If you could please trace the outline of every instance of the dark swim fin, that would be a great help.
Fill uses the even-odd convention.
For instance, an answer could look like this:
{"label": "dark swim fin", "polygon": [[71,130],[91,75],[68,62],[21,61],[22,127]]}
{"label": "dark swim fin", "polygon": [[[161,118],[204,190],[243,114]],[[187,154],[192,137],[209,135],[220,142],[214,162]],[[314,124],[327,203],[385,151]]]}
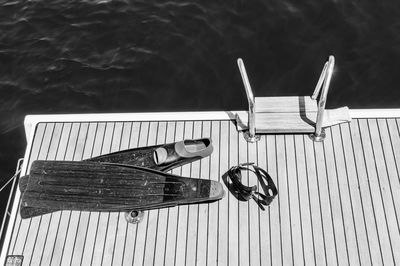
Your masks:
{"label": "dark swim fin", "polygon": [[[211,139],[207,138],[193,140],[189,139],[173,143],[137,148],[120,151],[99,156],[84,160],[87,161],[91,161],[111,163],[124,164],[149,168],[161,171],[167,171],[202,158],[209,156],[213,150]],[[28,182],[29,175],[20,177],[19,186],[21,193],[25,190],[26,185]]]}
{"label": "dark swim fin", "polygon": [[[129,164],[135,166],[140,166],[157,170],[166,171],[208,156],[212,153],[213,149],[211,139],[207,138],[202,138],[204,139],[186,140],[173,143],[137,148],[120,151],[108,154],[87,159],[86,161],[91,161],[107,163]],[[21,215],[26,214],[23,216],[30,217],[53,212],[54,210],[25,207],[20,209]],[[19,186],[21,192],[24,192],[29,181],[29,175],[20,177]]]}
{"label": "dark swim fin", "polygon": [[202,179],[182,177],[146,168],[127,165],[114,164],[85,161],[80,162],[66,161],[34,161],[31,168],[29,180],[25,191],[22,196],[20,212],[23,219],[46,213],[45,209],[53,211],[62,210],[101,211],[118,212],[136,210],[147,210],[174,206],[182,204],[198,203],[219,200],[225,195],[221,183],[214,181]]}
{"label": "dark swim fin", "polygon": [[180,166],[208,156],[212,153],[213,149],[211,139],[207,138],[197,139],[193,140],[189,139],[173,143],[125,150],[91,158],[86,161],[106,162],[109,163],[125,164],[149,168],[161,171],[167,171]]}

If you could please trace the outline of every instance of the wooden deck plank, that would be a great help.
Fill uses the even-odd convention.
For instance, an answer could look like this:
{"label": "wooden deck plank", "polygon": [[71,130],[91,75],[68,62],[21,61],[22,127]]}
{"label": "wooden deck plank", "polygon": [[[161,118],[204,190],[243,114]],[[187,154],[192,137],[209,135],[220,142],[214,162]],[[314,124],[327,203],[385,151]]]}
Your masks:
{"label": "wooden deck plank", "polygon": [[[116,237],[119,223],[118,223],[120,216],[121,216],[119,212],[110,212],[109,217],[105,241],[102,253],[101,265],[112,265],[112,262],[115,244]],[[115,152],[120,150],[122,139],[123,127],[123,123],[115,123],[113,126],[113,133],[111,139],[111,146],[109,152]]]}
{"label": "wooden deck plank", "polygon": [[367,235],[369,240],[371,256],[371,260],[373,264],[383,264],[383,257],[382,253],[381,240],[378,233],[378,224],[375,212],[375,206],[377,203],[372,199],[372,195],[369,183],[369,178],[367,173],[366,164],[364,157],[363,150],[363,144],[361,140],[359,128],[358,121],[354,121],[350,126],[350,130],[352,142],[352,152],[355,159],[355,163],[357,171],[357,177],[359,178],[359,182],[360,192],[362,196],[362,205],[364,209],[365,214],[365,218],[367,226]]}
{"label": "wooden deck plank", "polygon": [[358,121],[360,135],[361,139],[363,155],[365,163],[369,187],[372,198],[373,203],[373,208],[377,224],[378,233],[379,239],[382,249],[383,262],[386,264],[390,264],[394,263],[393,259],[393,248],[390,239],[388,228],[387,206],[385,206],[384,198],[384,194],[382,192],[382,183],[378,177],[376,170],[376,166],[374,162],[374,157],[370,135],[368,131],[365,131],[369,130],[368,121],[369,120],[363,119]]}
{"label": "wooden deck plank", "polygon": [[89,123],[88,126],[87,136],[83,150],[82,159],[82,160],[90,158],[92,155],[93,150],[95,141],[96,134],[98,126],[98,123]]}
{"label": "wooden deck plank", "polygon": [[[68,226],[65,240],[63,252],[62,251],[60,262],[61,260],[61,265],[70,265],[72,258],[73,251],[75,243],[76,236],[76,232],[79,225],[80,218],[81,212],[72,211],[69,218],[70,222]],[[74,152],[73,159],[75,161],[79,161],[82,159],[85,146],[86,136],[87,138],[87,128],[85,131],[85,125],[81,124],[78,131],[78,135],[77,144]]]}
{"label": "wooden deck plank", "polygon": [[[92,261],[92,255],[94,250],[95,244],[95,240],[97,233],[98,224],[100,216],[100,212],[90,212],[89,216],[89,220],[83,246],[84,251],[81,258],[81,265],[89,265]],[[94,141],[93,148],[89,157],[93,157],[101,155],[102,145],[105,135],[106,127],[106,123],[98,123],[96,129]]]}
{"label": "wooden deck plank", "polygon": [[[117,265],[117,261],[122,261],[122,265],[133,265],[133,259],[135,247],[135,239],[137,231],[137,224],[126,223],[124,215],[120,220],[122,219],[125,225],[125,234],[121,243],[122,247],[120,249],[122,253],[117,250],[118,257],[115,258],[116,263]],[[139,145],[141,129],[142,129],[142,122],[136,122],[131,124],[131,127],[129,136],[128,147],[131,148],[137,148]],[[119,260],[119,256],[123,256],[120,258]],[[122,221],[119,222],[122,223]]]}
{"label": "wooden deck plank", "polygon": [[305,157],[304,142],[304,135],[295,135],[293,140],[294,144],[294,152],[296,168],[296,179],[298,198],[298,203],[301,232],[303,259],[303,263],[306,265],[311,265],[316,264],[315,257],[315,248],[313,226],[312,218],[311,213],[310,204],[309,186],[307,176],[307,169]]}
{"label": "wooden deck plank", "polygon": [[[383,204],[385,217],[386,218],[388,235],[391,248],[393,263],[396,264],[400,261],[396,261],[396,257],[400,257],[400,249],[396,248],[400,246],[400,232],[394,201],[392,187],[390,180],[388,177],[386,161],[383,154],[380,130],[378,128],[377,119],[368,119],[367,124],[371,146],[373,164],[375,173],[378,180],[378,184],[380,188],[381,196],[381,200]],[[365,149],[366,152],[369,149]]]}
{"label": "wooden deck plank", "polygon": [[[154,219],[157,215],[156,210],[149,210],[151,211],[146,211],[142,222],[137,225],[137,232],[135,244],[134,265],[143,265],[145,261],[145,255],[148,243],[149,235],[151,239],[155,234],[154,230],[148,227],[152,228],[155,226]],[[146,125],[144,128],[145,130],[147,125],[147,132],[142,135],[140,140],[141,146],[150,146],[155,145],[158,128],[158,122],[149,122],[149,123],[145,123]]]}
{"label": "wooden deck plank", "polygon": [[[359,224],[356,228],[353,201],[350,189],[349,178],[347,172],[346,160],[344,157],[343,144],[341,138],[340,126],[333,126],[330,131],[330,145],[332,145],[332,155],[327,156],[327,160],[333,160],[335,177],[332,178],[336,183],[337,190],[339,194],[340,205],[341,209],[343,226],[345,233],[347,251],[346,251],[350,265],[361,265],[360,256],[359,244],[357,240],[357,230],[363,230],[358,228]],[[351,190],[357,190],[357,186],[352,186]],[[362,219],[360,219],[362,227],[364,224]],[[368,248],[365,244],[366,252],[368,252]],[[356,180],[352,174],[351,179]],[[365,237],[363,241],[367,241]]]}
{"label": "wooden deck plank", "polygon": [[[272,265],[271,256],[272,256],[271,251],[271,210],[271,206],[277,206],[277,202],[275,202],[268,207],[267,206],[266,211],[258,210],[259,228],[259,262],[252,260],[255,264],[259,263],[261,265]],[[266,136],[263,136],[260,141],[256,143],[256,147],[257,155],[255,161],[256,165],[267,171],[269,171],[267,163],[267,153],[268,149],[266,141]],[[276,184],[276,176],[269,172],[275,184]]]}
{"label": "wooden deck plank", "polygon": [[282,262],[286,265],[294,263],[293,250],[293,240],[291,224],[290,217],[291,213],[290,198],[288,184],[287,166],[286,164],[287,160],[287,156],[285,140],[285,135],[276,135],[276,145],[277,171],[278,169],[277,176],[278,190],[280,194],[280,209],[281,233],[282,247],[281,252]]}
{"label": "wooden deck plank", "polygon": [[38,155],[38,159],[45,160],[48,156],[48,155],[52,141],[52,137],[53,138],[55,124],[53,123],[50,123],[46,124],[46,129],[42,143],[42,146],[40,150]]}
{"label": "wooden deck plank", "polygon": [[116,122],[114,126],[114,131],[112,139],[111,149],[111,153],[112,152],[120,151],[121,150],[120,146],[121,147],[123,133],[124,123],[120,122]]}
{"label": "wooden deck plank", "polygon": [[[143,265],[154,265],[154,252],[156,245],[156,241],[159,222],[162,227],[165,221],[159,221],[159,210],[152,210],[148,212],[149,221],[148,222],[147,231],[145,252],[143,261]],[[152,123],[153,126],[151,130],[155,131],[154,140],[153,144],[149,145],[165,143],[166,135],[166,130],[165,123],[159,123]]]}
{"label": "wooden deck plank", "polygon": [[[113,246],[110,251],[111,243],[108,243],[107,250],[112,253],[112,256],[108,256],[104,257],[103,264],[108,265],[122,265],[123,255],[124,250],[125,246],[125,239],[127,231],[127,223],[124,216],[124,213],[117,213],[116,221],[115,222],[116,226],[116,230],[114,235]],[[121,126],[121,131],[120,129],[121,135],[119,139],[118,148],[116,142],[114,142],[114,151],[120,150],[124,150],[129,149],[132,127],[132,122],[123,122]]]}
{"label": "wooden deck plank", "polygon": [[[350,124],[342,124],[326,130],[327,136],[323,143],[314,143],[305,135],[266,135],[256,144],[247,144],[230,121],[140,122],[43,123],[38,125],[32,148],[29,164],[35,159],[78,160],[128,148],[176,141],[186,138],[212,137],[215,152],[209,157],[171,171],[179,175],[219,180],[230,167],[242,162],[254,161],[269,172],[278,187],[279,194],[266,211],[260,211],[254,201],[240,202],[226,190],[226,197],[217,203],[175,207],[147,212],[142,223],[135,225],[126,223],[123,213],[99,213],[60,211],[29,219],[22,219],[17,214],[8,254],[24,255],[24,263],[32,265],[184,265],[232,265],[309,264],[313,265],[348,264],[352,265],[391,264],[400,263],[400,231],[398,222],[400,209],[400,179],[399,175],[400,155],[400,121],[395,119],[356,119]],[[251,185],[258,182],[255,177],[244,172],[243,183]]]}
{"label": "wooden deck plank", "polygon": [[372,248],[373,243],[378,243],[376,229],[374,221],[369,204],[370,200],[369,193],[366,193],[363,184],[365,179],[360,178],[364,169],[360,164],[360,156],[356,156],[354,151],[355,147],[356,128],[352,128],[348,124],[340,125],[340,135],[342,143],[344,164],[346,172],[348,185],[349,197],[351,197],[353,205],[355,230],[358,241],[360,261],[362,265],[366,264],[377,263],[381,261],[380,252],[379,248]]}
{"label": "wooden deck plank", "polygon": [[396,169],[398,182],[400,183],[400,174],[399,169],[400,171],[400,131],[398,125],[400,122],[398,123],[396,119],[387,119],[387,121],[389,132],[391,145],[393,154],[394,154],[395,162]]}
{"label": "wooden deck plank", "polygon": [[[49,265],[51,258],[56,240],[59,227],[60,215],[62,214],[59,212],[44,215],[43,217],[50,216],[49,221],[41,250],[35,256],[33,260],[34,264],[42,265],[47,262]],[[55,142],[51,145],[55,148],[51,148],[52,152],[51,159],[56,160],[62,160],[65,158],[66,150],[66,146],[70,136],[71,128],[71,124],[58,123],[55,127],[56,135],[59,135],[58,142]],[[61,145],[61,142],[65,142],[65,145]]]}
{"label": "wooden deck plank", "polygon": [[[225,207],[224,211],[226,211],[228,215],[228,229],[226,239],[227,243],[220,248],[227,248],[227,257],[225,261],[229,265],[239,265],[240,260],[239,239],[239,228],[240,224],[239,219],[239,202],[230,192],[228,195],[228,207]],[[223,169],[224,173],[230,168],[239,164],[240,163],[239,159],[239,135],[233,125],[229,124],[229,128],[227,140],[228,144],[222,149],[221,147],[221,152],[227,152],[228,166]]]}
{"label": "wooden deck plank", "polygon": [[[10,254],[14,254],[14,252],[17,252],[19,247],[21,247],[22,240],[20,236],[27,228],[28,223],[25,221],[23,222],[20,216],[21,215],[17,215],[13,228],[15,233],[12,235],[10,243],[9,250]],[[39,123],[35,131],[36,136],[33,141],[31,153],[30,157],[28,162],[27,173],[29,173],[30,166],[32,161],[36,159],[40,151],[46,127],[46,124],[42,123]],[[19,212],[19,206],[18,208],[18,214]],[[17,251],[16,249],[17,246]]]}
{"label": "wooden deck plank", "polygon": [[[77,229],[76,232],[74,245],[73,250],[71,257],[71,264],[74,265],[80,264],[82,258],[83,250],[87,233],[88,226],[90,214],[90,212],[79,212]],[[89,123],[88,126],[86,140],[83,147],[82,155],[81,159],[86,159],[91,157],[92,152],[95,140],[97,127],[97,123]]]}
{"label": "wooden deck plank", "polygon": [[[17,237],[11,240],[15,243],[11,246],[13,251],[22,253],[27,254],[28,260],[32,259],[31,258],[31,253],[34,248],[35,244],[31,242],[37,242],[37,231],[32,231],[36,229],[40,229],[40,223],[41,219],[35,219],[33,222],[32,219],[27,219],[21,220],[19,216],[15,223],[17,227],[13,226],[15,227],[18,233]],[[30,160],[34,160],[38,158],[46,159],[44,158],[47,157],[49,149],[48,149],[50,141],[52,140],[44,138],[48,137],[52,138],[54,126],[54,124],[42,124],[38,126],[37,132],[39,133],[39,137],[33,147],[34,150]]]}
{"label": "wooden deck plank", "polygon": [[389,131],[390,139],[392,146],[392,151],[396,160],[397,168],[397,172],[399,168],[397,161],[398,163],[400,159],[400,133],[399,126],[400,120],[398,123],[397,121],[399,120],[395,119],[387,119],[387,123]]}
{"label": "wooden deck plank", "polygon": [[[315,112],[311,112],[306,114],[292,113],[256,113],[255,118],[256,129],[256,133],[263,134],[276,134],[285,133],[289,134],[298,133],[311,133],[315,132],[315,124],[317,113]],[[247,123],[248,117],[246,116],[240,116],[241,125],[240,126],[241,129],[246,129],[248,122]]]}
{"label": "wooden deck plank", "polygon": [[[97,224],[96,233],[94,239],[94,247],[92,250],[91,260],[91,264],[96,265],[101,265],[102,262],[105,243],[109,227],[112,227],[109,222],[110,220],[110,212],[100,212],[99,216],[99,220]],[[104,138],[102,143],[101,152],[100,154],[102,155],[110,153],[115,127],[115,123],[106,123],[105,130]]]}
{"label": "wooden deck plank", "polygon": [[297,113],[306,111],[309,112],[317,112],[318,109],[316,100],[312,100],[310,96],[279,96],[277,97],[255,97],[255,102],[256,112],[290,112]]}
{"label": "wooden deck plank", "polygon": [[281,223],[281,217],[280,213],[281,207],[280,201],[281,202],[279,182],[278,169],[277,158],[276,153],[277,149],[276,142],[276,135],[266,135],[265,138],[266,138],[267,158],[267,170],[274,179],[278,192],[278,196],[275,203],[276,208],[270,208],[269,219],[270,217],[270,242],[271,240],[270,249],[270,259],[273,265],[282,265],[282,240],[281,236],[282,234],[280,225]]}
{"label": "wooden deck plank", "polygon": [[[186,255],[187,248],[186,250],[187,236],[187,230],[189,219],[188,220],[189,214],[189,208],[187,205],[179,206],[179,212],[177,228],[177,236],[175,254],[175,262],[174,260],[175,265],[185,265],[186,261]],[[193,122],[185,122],[183,130],[184,130],[184,139],[193,138]],[[182,166],[181,176],[187,177],[192,175],[192,164],[187,164]]]}
{"label": "wooden deck plank", "polygon": [[[62,211],[61,218],[59,221],[58,229],[55,240],[56,240],[52,251],[52,256],[50,259],[50,263],[61,264],[63,251],[64,251],[66,241],[67,233],[70,223],[71,211]],[[80,123],[72,123],[69,133],[69,135],[63,160],[72,160],[74,156],[75,150],[77,145],[80,126]],[[63,220],[63,214],[65,218]]]}
{"label": "wooden deck plank", "polygon": [[[176,252],[178,233],[179,218],[180,208],[179,206],[171,208],[168,208],[167,227],[164,258],[163,256],[161,265],[171,265],[175,263],[176,257]],[[184,139],[184,132],[185,122],[175,122],[177,123],[168,122],[168,126],[173,132],[173,141],[170,142],[175,142]],[[182,167],[179,167],[172,170],[172,173],[176,175],[182,175]]]}
{"label": "wooden deck plank", "polygon": [[[97,225],[96,232],[94,240],[94,246],[92,250],[91,260],[91,264],[96,265],[101,265],[104,254],[104,249],[106,238],[108,231],[109,227],[112,227],[109,222],[110,220],[110,212],[101,212],[99,215],[99,219]],[[106,123],[105,127],[105,131],[100,154],[102,155],[111,152],[112,143],[115,127],[115,123]]]}
{"label": "wooden deck plank", "polygon": [[[79,217],[74,217],[76,216],[71,215],[70,224],[68,227],[68,230],[66,238],[65,247],[61,256],[61,263],[63,264],[67,263],[69,264],[71,260],[71,255],[73,251],[73,245],[68,243],[68,239],[73,238],[71,239],[75,239],[75,234],[74,229],[77,225],[79,222]],[[87,137],[88,129],[88,124],[86,123],[81,123],[76,127],[78,127],[76,144],[75,147],[72,157],[73,160],[81,160],[83,153],[84,148]],[[54,213],[50,213],[52,214],[46,215],[43,217],[50,216],[51,220]],[[68,256],[64,256],[64,253],[68,254],[66,255]],[[46,226],[48,231],[49,230],[48,226]],[[74,233],[71,234],[72,230]],[[37,265],[40,265],[40,261],[39,264]]]}
{"label": "wooden deck plank", "polygon": [[33,161],[37,159],[40,153],[42,146],[43,142],[45,141],[44,138],[45,133],[48,126],[48,123],[39,123],[37,126],[35,133],[35,138],[34,138],[32,147],[30,161],[27,163],[29,164],[28,171],[30,167]]}
{"label": "wooden deck plank", "polygon": [[[249,254],[250,250],[249,235],[249,206],[250,202],[246,201],[240,201],[239,199],[238,204],[238,239],[239,261],[239,265],[249,265],[250,261]],[[238,164],[244,163],[248,163],[248,145],[246,140],[242,137],[238,135]],[[243,184],[249,185],[249,172],[243,172],[242,179]]]}
{"label": "wooden deck plank", "polygon": [[[383,148],[385,152],[385,160],[387,160],[387,165],[390,178],[393,187],[393,191],[400,191],[400,174],[399,169],[400,165],[400,136],[398,133],[396,122],[394,119],[386,119],[386,129],[381,131],[382,137],[382,142]],[[400,210],[400,194],[396,193],[393,193],[395,198],[395,202],[397,213],[397,217],[399,220]],[[380,121],[380,125],[384,122]],[[384,127],[382,124],[382,128]]]}
{"label": "wooden deck plank", "polygon": [[[219,220],[220,200],[219,202],[213,204],[209,204],[208,214],[207,241],[207,247],[206,256],[207,260],[205,264],[208,265],[217,265],[218,253],[218,242],[219,224]],[[209,165],[210,163],[210,179],[213,180],[222,182],[219,168],[220,154],[220,133],[221,121],[212,121],[211,123],[210,136],[212,140],[214,149],[213,153],[210,156]],[[229,191],[225,191],[224,200],[228,195]]]}
{"label": "wooden deck plank", "polygon": [[[70,223],[67,230],[67,233],[63,252],[61,256],[61,265],[70,265],[72,258],[77,228],[79,224],[81,212],[71,212]],[[87,138],[88,124],[79,124],[78,135],[76,147],[73,156],[73,160],[78,161],[82,159],[84,151],[86,140]]]}
{"label": "wooden deck plank", "polygon": [[79,128],[78,137],[76,147],[74,152],[73,159],[74,161],[78,161],[82,160],[84,152],[85,145],[88,137],[88,133],[89,125],[88,123],[80,123]]}
{"label": "wooden deck plank", "polygon": [[[41,247],[43,244],[39,236],[39,243],[37,243],[39,234],[44,232],[47,226],[49,219],[49,215],[43,215],[45,216],[35,217],[32,221],[28,233],[28,237],[26,241],[28,245],[27,244],[24,251],[27,255],[24,259],[27,264],[32,265],[38,265],[38,262],[34,256],[35,249],[37,244]],[[55,127],[55,123],[48,123],[46,129],[46,130],[42,144],[39,154],[38,159],[42,159],[44,160],[48,159],[48,157],[50,150],[57,150],[50,145],[54,142],[54,135]]]}
{"label": "wooden deck plank", "polygon": [[327,261],[336,264],[338,263],[338,256],[336,240],[335,231],[335,226],[333,222],[333,218],[332,201],[330,193],[330,189],[329,184],[327,180],[327,175],[325,163],[324,148],[323,143],[314,143],[314,148],[317,179],[317,185],[319,192],[321,208],[323,228],[323,232],[325,239]]}
{"label": "wooden deck plank", "polygon": [[316,164],[314,145],[313,141],[307,136],[303,136],[305,157],[306,162],[307,166],[306,171],[310,200],[311,217],[313,226],[314,245],[315,251],[315,257],[316,265],[326,265],[328,264],[326,248],[326,243],[324,231],[324,225],[322,215],[321,197],[320,192]]}
{"label": "wooden deck plank", "polygon": [[[260,232],[260,208],[252,198],[248,203],[248,241],[249,259],[248,261],[249,265],[261,265],[261,246],[260,239],[261,241]],[[257,143],[247,143],[248,150],[247,157],[247,162],[252,162],[258,165],[258,147]],[[253,173],[248,173],[248,182],[249,186],[257,185],[259,192],[263,193],[257,178]]]}
{"label": "wooden deck plank", "polygon": [[[233,253],[232,249],[234,248],[229,245],[229,233],[231,225],[234,221],[230,220],[229,204],[232,196],[226,189],[227,194],[225,198],[219,201],[218,227],[218,233],[217,237],[218,241],[217,250],[217,259],[218,265],[228,265],[230,262],[231,256],[237,257],[237,253]],[[219,173],[221,177],[229,168],[229,163],[231,146],[229,146],[229,139],[231,130],[235,130],[228,121],[221,121],[220,124],[219,150],[220,154],[224,154],[228,155],[219,157]]]}
{"label": "wooden deck plank", "polygon": [[[68,146],[68,144],[71,138],[71,124],[69,124],[69,126],[66,132],[63,132],[64,139],[66,143],[65,146],[62,147],[64,148],[60,153],[60,149],[59,148],[57,153],[56,151],[56,158],[51,158],[54,159],[63,160],[66,156],[68,150],[70,150]],[[36,221],[39,219],[41,220],[42,218],[50,215],[51,217],[51,214],[47,214],[47,215],[36,217],[35,217],[29,220],[33,220]],[[33,264],[37,264],[39,260],[37,261],[36,262],[36,257],[32,262]],[[53,246],[49,246],[49,250],[53,250]],[[38,157],[38,159],[46,159],[44,158]],[[30,259],[29,256],[28,259]],[[28,219],[24,220],[25,221]]]}
{"label": "wooden deck plank", "polygon": [[[60,140],[64,140],[66,142],[68,141],[70,134],[71,124],[67,125],[70,127],[64,127],[64,123],[63,126],[61,128],[57,127],[54,128],[59,129],[63,131]],[[65,157],[66,145],[66,144],[62,147],[64,147],[64,150],[60,149],[60,145],[57,145],[57,150],[56,148],[55,156],[51,159],[62,159]],[[49,251],[45,254],[48,256],[46,257],[50,259],[49,255],[51,255],[51,251],[53,250],[53,245],[46,245],[49,243],[46,241],[44,250],[45,250]],[[30,219],[26,219],[22,221],[24,223],[29,220],[32,220]],[[64,129],[68,129],[66,131],[62,130]],[[55,218],[57,218],[57,215],[55,215]],[[55,229],[56,229],[59,227],[57,226]],[[51,240],[48,242],[52,242]],[[39,261],[42,259],[41,257]],[[54,238],[52,239],[55,239],[55,235]],[[52,216],[52,214],[49,215]]]}
{"label": "wooden deck plank", "polygon": [[[169,224],[169,214],[170,208],[164,208],[159,210],[157,220],[156,234],[154,242],[155,242],[155,247],[154,247],[152,256],[153,258],[152,265],[163,265],[164,261],[166,246],[167,236],[167,232]],[[160,122],[159,127],[157,139],[157,144],[172,143],[176,141],[174,141],[175,135],[175,123],[165,122]]]}
{"label": "wooden deck plank", "polygon": [[[197,218],[198,216],[197,225],[196,250],[195,265],[207,265],[207,249],[209,225],[209,204],[205,203],[198,206],[198,209]],[[210,157],[206,157],[200,161],[199,178],[206,179],[211,179],[210,174]],[[203,121],[201,125],[201,130],[199,138],[211,137],[211,121]]]}
{"label": "wooden deck plank", "polygon": [[107,265],[122,265],[123,263],[123,254],[125,246],[125,239],[127,232],[127,228],[128,224],[125,219],[125,214],[121,212],[118,214],[115,222],[116,226],[116,231],[115,236],[114,245],[112,249],[112,256],[111,258],[107,258],[107,260],[104,260],[104,264]]}
{"label": "wooden deck plank", "polygon": [[53,134],[48,152],[47,157],[46,159],[50,160],[54,160],[56,157],[57,152],[60,141],[61,136],[63,127],[63,123],[55,123],[54,126]]}
{"label": "wooden deck plank", "polygon": [[63,131],[61,139],[59,144],[57,153],[56,158],[56,160],[64,160],[66,159],[67,151],[70,150],[69,144],[70,146],[72,142],[70,140],[72,132],[73,134],[72,129],[73,123],[64,123]]}
{"label": "wooden deck plank", "polygon": [[326,135],[326,139],[331,141],[324,141],[322,146],[323,148],[323,153],[325,164],[325,182],[327,185],[330,205],[331,207],[331,214],[333,233],[335,243],[336,253],[337,259],[339,264],[350,264],[348,249],[348,243],[344,227],[343,209],[342,204],[341,192],[338,188],[338,177],[336,169],[335,160],[334,162],[335,156],[332,144],[332,135],[331,128],[325,129]]}
{"label": "wooden deck plank", "polygon": [[388,127],[388,123],[386,119],[378,119],[377,121],[379,128],[380,142],[383,155],[382,159],[385,167],[384,170],[386,173],[390,187],[392,199],[394,205],[394,209],[396,217],[396,221],[399,237],[400,235],[399,226],[400,204],[400,194],[392,192],[400,191],[400,186],[398,168],[395,156],[393,151],[392,142]]}
{"label": "wooden deck plank", "polygon": [[[46,245],[48,237],[49,227],[52,223],[53,213],[43,216],[41,225],[38,233],[39,237],[38,236],[37,242],[32,253],[31,264],[34,265],[40,265],[41,263],[45,245]],[[56,159],[58,148],[58,144],[60,140],[62,132],[63,123],[57,123],[54,125],[53,136],[50,142],[51,143],[49,149],[46,159],[52,160]]]}
{"label": "wooden deck plank", "polygon": [[[195,265],[196,263],[197,242],[198,234],[198,212],[199,206],[196,204],[188,206],[187,229],[185,253],[185,265]],[[191,163],[191,171],[189,176],[193,178],[200,178],[201,161],[195,161]],[[202,133],[202,121],[195,121],[193,124],[193,131],[192,138],[195,139],[200,138]]]}
{"label": "wooden deck plank", "polygon": [[285,138],[286,167],[287,171],[287,182],[288,190],[287,188],[288,197],[290,205],[290,226],[292,230],[293,259],[294,262],[304,261],[304,250],[302,237],[301,217],[299,205],[299,194],[297,188],[298,187],[297,180],[297,170],[295,152],[295,144],[293,135],[286,135]]}
{"label": "wooden deck plank", "polygon": [[[129,238],[126,245],[130,247],[131,250],[129,251],[133,256],[132,261],[132,265],[139,265],[143,263],[143,253],[145,244],[144,239],[145,241],[146,234],[147,222],[149,213],[145,212],[142,222],[138,224],[133,224],[131,228],[134,228],[135,235]],[[139,131],[140,130],[138,142],[138,147],[142,147],[146,146],[149,142],[150,138],[150,122],[143,122],[140,127]],[[129,255],[125,253],[126,255],[131,256]]]}

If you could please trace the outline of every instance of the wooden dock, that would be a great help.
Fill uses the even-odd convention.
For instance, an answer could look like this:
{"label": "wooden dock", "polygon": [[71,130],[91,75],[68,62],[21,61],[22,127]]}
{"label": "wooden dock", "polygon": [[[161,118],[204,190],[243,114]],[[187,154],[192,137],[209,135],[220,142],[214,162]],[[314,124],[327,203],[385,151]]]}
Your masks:
{"label": "wooden dock", "polygon": [[[314,142],[305,134],[286,134],[264,135],[258,143],[250,144],[238,133],[231,117],[224,112],[192,114],[188,113],[170,115],[142,114],[95,116],[33,116],[28,119],[31,126],[23,170],[26,174],[33,160],[80,160],[124,149],[173,142],[188,138],[212,137],[214,151],[211,156],[172,171],[178,175],[222,181],[221,176],[232,166],[245,162],[254,162],[269,172],[278,189],[278,195],[266,211],[260,210],[254,201],[240,202],[226,190],[225,198],[216,203],[185,206],[148,211],[140,224],[127,224],[124,213],[61,211],[29,219],[21,219],[18,213],[19,192],[17,192],[0,262],[2,266],[9,255],[23,255],[23,265],[293,265],[389,265],[400,264],[400,110],[387,116],[369,112],[362,116],[359,110],[350,124],[337,125],[327,129],[325,142]],[[257,177],[244,175],[244,184],[257,184]]]}

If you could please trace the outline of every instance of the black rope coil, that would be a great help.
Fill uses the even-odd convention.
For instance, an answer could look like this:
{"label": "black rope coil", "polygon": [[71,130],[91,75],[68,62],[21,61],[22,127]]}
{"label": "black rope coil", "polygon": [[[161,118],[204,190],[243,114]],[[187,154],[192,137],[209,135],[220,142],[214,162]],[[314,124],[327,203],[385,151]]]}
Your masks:
{"label": "black rope coil", "polygon": [[[268,206],[274,198],[278,193],[277,189],[270,175],[266,171],[252,163],[244,163],[237,166],[232,167],[228,170],[227,175],[231,181],[236,194],[242,200],[247,201],[253,199],[258,205],[262,210],[265,210],[264,206]],[[242,172],[243,170],[252,172],[256,175],[260,185],[264,193],[260,193],[256,185],[252,186],[247,186],[243,185],[242,180]],[[249,168],[252,167],[253,169]]]}

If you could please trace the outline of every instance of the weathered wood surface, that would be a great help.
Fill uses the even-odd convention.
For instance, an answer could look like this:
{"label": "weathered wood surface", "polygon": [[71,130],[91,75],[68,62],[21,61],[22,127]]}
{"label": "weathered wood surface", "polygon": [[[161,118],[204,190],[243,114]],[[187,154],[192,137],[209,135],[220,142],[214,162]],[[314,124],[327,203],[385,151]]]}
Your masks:
{"label": "weathered wood surface", "polygon": [[[256,132],[261,134],[266,133],[296,133],[315,132],[315,123],[318,109],[316,101],[307,96],[289,96],[287,97],[255,97],[255,111],[256,113],[255,118]],[[239,130],[243,130],[247,129],[248,119],[247,115],[238,117],[237,122],[237,126]]]}
{"label": "weathered wood surface", "polygon": [[[327,137],[323,143],[313,143],[307,135],[298,134],[274,135],[265,135],[255,144],[246,144],[231,121],[175,122],[73,123],[46,123],[38,126],[29,160],[80,160],[124,149],[166,143],[196,136],[211,136],[215,149],[211,156],[200,161],[172,170],[173,174],[219,181],[222,174],[232,166],[245,162],[254,162],[268,171],[277,186],[279,193],[268,209],[264,212],[255,207],[255,202],[238,202],[230,193],[223,199],[213,204],[181,206],[149,211],[139,225],[127,224],[122,213],[75,211],[60,211],[29,219],[22,219],[18,216],[13,227],[13,233],[7,254],[24,255],[24,265],[205,265],[264,265],[389,265],[400,264],[399,246],[400,184],[399,172],[400,162],[400,119],[355,119],[349,124],[341,124],[326,130]],[[244,175],[242,183],[251,185],[257,182],[256,177]]]}
{"label": "weathered wood surface", "polygon": [[[256,113],[255,116],[256,134],[277,134],[286,133],[290,134],[301,133],[311,133],[315,132],[315,125],[317,116],[317,112],[303,112],[297,113],[286,112],[280,113],[272,112],[270,113],[265,112],[261,113]],[[351,120],[347,106],[341,108],[325,110],[322,125],[322,127],[328,127],[352,121]],[[248,130],[248,116],[243,114],[237,117],[237,127],[239,131]]]}
{"label": "weathered wood surface", "polygon": [[318,110],[317,101],[310,98],[310,96],[286,96],[281,97],[255,97],[255,111],[258,113],[268,112],[269,113],[295,113],[299,114],[300,112],[304,113],[309,112],[317,112]]}

